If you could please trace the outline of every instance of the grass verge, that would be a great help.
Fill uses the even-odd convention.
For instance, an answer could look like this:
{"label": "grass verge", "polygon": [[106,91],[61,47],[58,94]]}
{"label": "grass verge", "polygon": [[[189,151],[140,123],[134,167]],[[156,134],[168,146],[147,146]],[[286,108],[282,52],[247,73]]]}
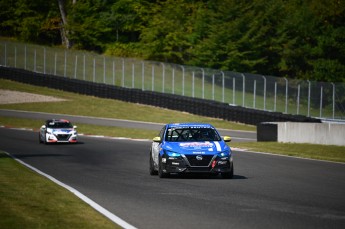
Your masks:
{"label": "grass verge", "polygon": [[256,126],[248,125],[212,118],[195,115],[188,113],[170,110],[146,105],[130,103],[111,99],[105,99],[57,90],[43,87],[41,87],[0,79],[0,89],[5,89],[39,94],[57,97],[68,100],[63,102],[42,102],[32,103],[10,104],[0,104],[0,109],[7,109],[32,111],[63,114],[88,116],[108,118],[124,119],[160,123],[183,122],[204,122],[212,124],[217,127],[226,129],[239,130],[256,131]]}
{"label": "grass verge", "polygon": [[4,153],[0,151],[0,207],[1,228],[10,228],[14,229],[29,228],[49,228],[53,229],[68,228],[81,229],[106,228],[121,228],[109,220],[68,191],[18,163]]}
{"label": "grass verge", "polygon": [[341,162],[345,163],[345,147],[343,146],[326,145],[310,144],[283,143],[273,142],[239,142],[237,143],[231,143],[231,146],[245,149],[249,151],[262,152],[290,156],[305,158],[337,162]]}

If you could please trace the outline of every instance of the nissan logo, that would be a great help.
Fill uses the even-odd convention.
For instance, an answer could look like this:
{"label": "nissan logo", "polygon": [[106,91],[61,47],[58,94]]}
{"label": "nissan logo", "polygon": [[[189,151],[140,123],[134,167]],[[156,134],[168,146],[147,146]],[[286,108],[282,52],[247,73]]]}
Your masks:
{"label": "nissan logo", "polygon": [[203,157],[201,155],[197,155],[196,158],[198,160],[203,160]]}

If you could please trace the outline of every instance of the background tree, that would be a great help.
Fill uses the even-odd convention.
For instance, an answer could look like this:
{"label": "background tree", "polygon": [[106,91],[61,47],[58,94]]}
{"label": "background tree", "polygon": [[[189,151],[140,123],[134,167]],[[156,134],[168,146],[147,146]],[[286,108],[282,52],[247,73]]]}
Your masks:
{"label": "background tree", "polygon": [[58,45],[63,42],[69,47],[88,50],[125,57],[132,57],[226,70],[322,81],[345,82],[345,1],[333,0],[187,0],[63,0],[54,1],[36,0],[0,0],[0,35],[14,37],[23,41],[45,44]]}

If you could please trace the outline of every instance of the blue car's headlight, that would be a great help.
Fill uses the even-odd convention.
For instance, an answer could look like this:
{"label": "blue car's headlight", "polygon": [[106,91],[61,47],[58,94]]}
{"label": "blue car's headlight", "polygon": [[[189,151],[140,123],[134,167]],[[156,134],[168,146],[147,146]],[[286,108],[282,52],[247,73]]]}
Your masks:
{"label": "blue car's headlight", "polygon": [[170,157],[180,157],[181,155],[182,154],[171,151],[166,151],[167,155]]}
{"label": "blue car's headlight", "polygon": [[218,153],[218,156],[221,157],[229,157],[230,156],[230,152],[228,151],[225,151]]}

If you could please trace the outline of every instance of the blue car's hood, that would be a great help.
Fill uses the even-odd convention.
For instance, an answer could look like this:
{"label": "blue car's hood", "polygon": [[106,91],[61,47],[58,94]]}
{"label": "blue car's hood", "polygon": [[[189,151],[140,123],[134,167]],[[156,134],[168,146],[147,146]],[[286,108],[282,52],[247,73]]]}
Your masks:
{"label": "blue car's hood", "polygon": [[225,141],[205,141],[201,142],[166,142],[163,147],[164,149],[178,153],[185,154],[185,155],[196,154],[213,155],[226,150],[230,150],[228,146],[223,142]]}

